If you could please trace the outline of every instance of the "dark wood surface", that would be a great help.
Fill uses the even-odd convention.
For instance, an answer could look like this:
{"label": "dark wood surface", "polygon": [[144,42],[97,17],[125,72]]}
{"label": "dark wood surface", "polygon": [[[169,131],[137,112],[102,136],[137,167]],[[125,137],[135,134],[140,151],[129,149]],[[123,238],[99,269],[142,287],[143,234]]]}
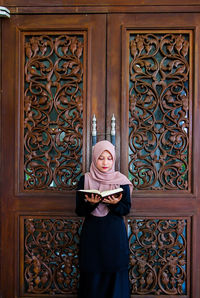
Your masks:
{"label": "dark wood surface", "polygon": [[[191,188],[186,192],[172,191],[134,191],[133,196],[133,202],[130,218],[183,218],[188,220],[187,240],[188,258],[187,294],[178,297],[199,298],[200,294],[200,261],[200,235],[198,231],[200,224],[200,137],[199,65],[200,39],[200,5],[199,0],[187,1],[171,0],[159,1],[155,0],[153,6],[151,1],[108,1],[61,1],[49,1],[48,8],[46,1],[5,0],[0,2],[0,5],[10,8],[12,14],[10,19],[1,19],[1,42],[2,46],[1,57],[1,149],[1,258],[1,292],[2,298],[26,297],[23,287],[22,271],[23,267],[23,253],[24,219],[31,218],[49,217],[74,218],[75,196],[75,191],[58,193],[36,192],[22,192],[20,186],[23,182],[23,169],[20,165],[23,157],[21,153],[22,144],[19,137],[23,134],[20,124],[22,120],[21,105],[23,90],[21,70],[21,58],[23,54],[23,46],[21,37],[24,33],[43,32],[59,32],[67,30],[85,30],[88,36],[87,51],[87,100],[84,117],[85,129],[83,135],[84,171],[88,171],[91,157],[91,140],[90,133],[92,116],[96,113],[99,139],[104,139],[105,135],[110,133],[110,122],[113,112],[116,118],[116,132],[117,168],[127,175],[128,171],[128,101],[126,91],[126,84],[127,76],[124,64],[127,45],[125,36],[127,29],[155,30],[191,30],[195,39],[191,47],[191,54],[194,67],[191,74],[192,80],[192,89],[191,99],[193,103],[191,119],[192,133],[192,150],[190,167],[191,173]],[[143,295],[139,297],[154,297],[154,295]],[[63,297],[77,297],[69,294]],[[175,295],[166,295],[166,297],[175,297]]]}
{"label": "dark wood surface", "polygon": [[1,115],[2,117],[2,131],[1,147],[2,153],[1,158],[1,222],[5,222],[1,227],[1,234],[3,242],[1,253],[3,262],[1,267],[2,277],[2,297],[15,297],[19,290],[22,291],[22,285],[19,284],[19,269],[22,265],[19,260],[20,255],[23,258],[19,250],[20,241],[19,236],[19,224],[21,216],[26,215],[48,215],[49,216],[57,214],[61,217],[66,216],[71,217],[75,217],[75,191],[55,192],[36,191],[28,192],[23,191],[21,186],[23,183],[23,167],[20,166],[23,149],[23,136],[20,130],[20,121],[23,121],[23,102],[20,101],[23,96],[23,90],[19,88],[23,85],[23,78],[20,74],[23,52],[23,44],[20,42],[24,33],[28,34],[40,30],[51,30],[56,34],[67,28],[68,32],[76,30],[82,30],[87,33],[86,52],[87,50],[87,77],[86,81],[87,85],[85,88],[87,100],[84,105],[84,122],[83,139],[84,165],[83,172],[88,171],[91,153],[91,140],[90,136],[92,115],[95,113],[98,120],[99,132],[104,133],[105,97],[105,50],[106,46],[105,39],[105,27],[106,23],[104,15],[92,15],[75,17],[71,15],[66,18],[42,16],[32,16],[28,17],[20,16],[15,16],[6,22],[2,22],[2,28],[4,44],[4,48],[2,54],[2,77],[3,95]]}
{"label": "dark wood surface", "polygon": [[[144,12],[148,13],[157,12],[155,13],[168,12],[182,12],[186,13],[193,12],[200,12],[200,5],[199,0],[195,0],[191,1],[187,0],[183,1],[177,0],[169,0],[161,1],[157,0],[153,1],[147,0],[142,1],[138,0],[133,1],[131,0],[122,1],[122,0],[115,1],[111,0],[107,1],[98,1],[94,2],[93,0],[82,0],[78,1],[68,0],[63,1],[57,0],[48,3],[48,6],[46,1],[32,0],[15,0],[17,1],[9,0],[1,0],[0,5],[9,8],[12,14],[31,14],[36,13],[51,14],[56,13],[60,14],[67,13],[132,13],[140,13]],[[54,7],[56,7],[56,12],[54,8]]]}
{"label": "dark wood surface", "polygon": [[[155,0],[152,5],[152,1],[148,0],[145,0],[141,2],[140,0],[133,0],[135,1],[127,0],[123,0],[125,1],[119,0],[115,1],[111,0],[107,0],[102,1],[102,0],[94,2],[93,0],[78,0],[80,1],[68,0],[61,1],[59,0],[55,0],[54,3],[49,3],[48,7],[49,6],[72,6],[70,7],[77,6],[89,6],[93,7],[102,6],[108,7],[109,6],[115,6],[113,7],[120,6],[141,6],[146,7],[144,6],[171,6],[169,5],[176,6],[198,6],[200,1],[196,0],[191,0],[193,1],[185,0],[182,1],[178,0],[167,0],[160,2],[159,0]],[[47,6],[47,4],[45,1],[41,1],[37,0],[38,1],[28,0],[29,1],[21,0],[16,1],[10,0],[1,0],[1,5],[4,6],[39,6],[37,7],[43,6]]]}

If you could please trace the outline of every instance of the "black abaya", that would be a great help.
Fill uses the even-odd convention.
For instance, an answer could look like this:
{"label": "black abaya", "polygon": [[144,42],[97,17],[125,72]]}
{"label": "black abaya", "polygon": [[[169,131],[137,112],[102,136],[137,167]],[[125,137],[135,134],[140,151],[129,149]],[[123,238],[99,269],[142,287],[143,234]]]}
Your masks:
{"label": "black abaya", "polygon": [[[108,205],[110,211],[106,216],[98,217],[90,214],[96,208],[97,204],[93,205],[84,201],[84,194],[77,192],[76,203],[76,213],[80,216],[85,216],[85,218],[81,234],[80,245],[80,277],[79,298],[129,298],[128,266],[129,260],[129,253],[127,233],[123,219],[124,215],[128,214],[131,205],[130,200],[130,194],[129,185],[120,185],[123,189],[123,195],[121,200],[115,205]],[[84,177],[82,177],[79,182],[78,189],[84,189]]]}

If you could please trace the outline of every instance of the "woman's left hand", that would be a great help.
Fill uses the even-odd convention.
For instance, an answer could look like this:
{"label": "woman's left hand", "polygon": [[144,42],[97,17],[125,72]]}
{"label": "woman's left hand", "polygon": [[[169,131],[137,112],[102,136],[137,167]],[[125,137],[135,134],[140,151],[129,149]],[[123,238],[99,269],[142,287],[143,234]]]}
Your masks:
{"label": "woman's left hand", "polygon": [[116,204],[121,200],[122,196],[122,194],[121,194],[117,197],[113,196],[115,195],[109,196],[102,201],[105,203],[112,204]]}

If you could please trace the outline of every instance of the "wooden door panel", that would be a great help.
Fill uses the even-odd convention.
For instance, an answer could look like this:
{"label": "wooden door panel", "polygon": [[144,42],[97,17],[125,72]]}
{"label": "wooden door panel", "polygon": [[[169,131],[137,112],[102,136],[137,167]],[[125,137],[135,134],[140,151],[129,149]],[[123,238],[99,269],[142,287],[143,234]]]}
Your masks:
{"label": "wooden door panel", "polygon": [[131,292],[134,297],[142,296],[153,297],[157,295],[160,297],[177,295],[180,297],[191,297],[186,293],[190,293],[190,281],[187,276],[190,276],[190,245],[191,221],[190,217],[170,217],[158,216],[160,217],[154,216],[150,217],[145,216],[129,217],[127,218],[128,226],[130,253],[130,261],[129,276],[131,287]]}
{"label": "wooden door panel", "polygon": [[78,259],[78,251],[79,237],[83,219],[78,218],[77,216],[71,217],[63,215],[52,216],[40,215],[34,215],[31,219],[30,216],[20,216],[20,228],[22,235],[21,234],[20,251],[20,259],[25,261],[21,263],[20,286],[20,297],[27,297],[28,294],[32,294],[35,297],[49,296],[53,295],[56,297],[76,297],[79,280]]}
{"label": "wooden door panel", "polygon": [[54,15],[48,16],[29,16],[13,16],[10,21],[3,22],[3,38],[5,42],[2,50],[3,70],[2,88],[5,96],[2,100],[3,117],[2,122],[2,137],[4,141],[2,147],[2,188],[1,195],[4,226],[2,230],[2,253],[5,257],[2,264],[2,272],[7,272],[2,279],[2,297],[26,297],[30,295],[37,297],[52,295],[68,297],[75,296],[77,291],[78,270],[77,265],[77,246],[82,219],[75,217],[75,189],[80,175],[88,170],[91,152],[91,123],[92,115],[96,114],[101,132],[105,133],[104,117],[105,113],[105,81],[101,79],[105,76],[105,50],[106,46],[105,37],[105,16],[87,15],[67,15],[63,17]]}
{"label": "wooden door panel", "polygon": [[181,16],[173,14],[154,15],[150,14],[122,14],[108,16],[108,76],[107,87],[108,97],[111,101],[107,103],[107,114],[112,115],[114,107],[118,123],[117,149],[120,159],[121,171],[126,174],[133,183],[134,187],[132,209],[127,221],[130,249],[130,273],[131,290],[133,297],[149,297],[167,295],[185,297],[198,297],[198,286],[191,277],[198,272],[198,265],[192,261],[200,256],[197,252],[199,245],[195,231],[197,218],[199,199],[199,186],[196,175],[196,164],[199,164],[199,155],[197,130],[199,134],[199,122],[196,111],[200,108],[195,87],[198,83],[199,72],[196,68],[198,57],[194,49],[199,46],[199,24],[198,15],[193,14]]}
{"label": "wooden door panel", "polygon": [[126,68],[130,68],[127,74],[127,79],[129,76],[129,87],[127,91],[129,100],[129,159],[128,174],[133,183],[136,190],[141,191],[149,190],[149,192],[166,190],[164,191],[168,196],[170,192],[192,194],[191,179],[191,160],[190,158],[192,150],[192,102],[190,86],[192,86],[192,78],[189,74],[189,65],[192,74],[192,65],[188,49],[193,52],[193,38],[192,31],[184,31],[178,30],[165,31],[155,30],[144,31],[128,30],[127,37],[131,54],[125,60],[130,59]]}
{"label": "wooden door panel", "polygon": [[[139,144],[129,144],[122,142],[121,150],[125,149],[124,154],[120,154],[127,160],[121,163],[122,169],[132,180],[137,191],[137,195],[147,188],[154,195],[164,188],[166,190],[175,194],[186,193],[186,196],[196,194],[197,189],[193,182],[191,169],[195,170],[192,163],[193,159],[191,158],[195,142],[192,143],[194,117],[196,114],[195,102],[193,98],[193,76],[194,66],[193,62],[194,42],[193,35],[195,34],[195,30],[186,30],[186,20],[181,20],[180,24],[176,26],[177,20],[170,24],[174,17],[166,16],[169,21],[157,23],[154,15],[149,15],[145,20],[145,16],[127,15],[119,15],[108,18],[111,23],[108,31],[109,51],[115,52],[115,55],[109,55],[108,66],[110,69],[108,79],[108,90],[109,98],[118,98],[114,100],[118,106],[116,110],[122,122],[121,130],[126,137],[125,140],[136,138]],[[169,175],[179,177],[179,183],[172,182],[173,179],[162,178],[162,174],[157,170],[153,170],[150,165],[149,169],[145,154],[141,151],[142,146],[146,146],[146,150],[147,154],[154,156],[158,155],[158,161],[161,150],[164,165],[171,158],[173,161],[173,152],[170,157],[168,151],[175,151],[174,155],[186,166],[186,171],[182,170],[183,175],[187,176],[187,181],[175,174]],[[134,161],[130,157],[131,154],[136,161],[135,155],[139,154],[141,160],[145,160],[147,172],[154,172],[152,184],[144,179],[139,186],[138,184],[142,175],[151,180],[147,173],[132,173],[131,166]],[[167,89],[176,89],[179,84],[183,86],[183,90],[179,93],[177,97],[182,97],[182,108],[181,112],[171,108],[175,103],[166,104],[166,96],[168,101],[173,101],[173,97],[174,91]],[[162,131],[167,126],[167,130],[185,132],[183,149],[181,147],[177,149],[170,147],[170,141],[175,147],[182,137],[177,135],[165,137],[162,145],[161,143],[163,139]],[[141,136],[145,134],[143,127],[150,132],[152,127],[159,125],[164,127],[160,128],[161,140],[159,144],[153,141],[157,131],[150,136]],[[179,61],[178,55],[170,53],[170,47],[175,48],[180,40],[182,52],[187,48],[187,53],[182,54]],[[163,99],[165,106],[161,106],[159,111],[151,111],[153,107],[157,107],[159,103],[151,102],[151,97]],[[160,37],[161,42],[153,54],[153,46],[158,42]],[[159,60],[163,54],[162,61],[156,61],[155,52],[159,53]],[[120,55],[118,40],[121,38],[122,55]],[[147,53],[138,54],[142,51],[152,51],[149,55],[149,62]],[[177,115],[178,112],[185,114],[181,120]],[[162,47],[168,47],[168,53],[164,54]],[[142,106],[143,94],[147,94],[145,99],[144,106]],[[187,152],[184,158],[178,153],[183,153],[186,148]],[[108,113],[112,108],[110,103],[108,103]],[[152,151],[156,148],[160,147],[160,152]],[[180,172],[179,164],[176,164],[177,172]],[[169,23],[174,29],[167,30]],[[181,60],[185,59],[184,64],[180,68]],[[153,69],[150,59],[156,64]],[[130,94],[134,88],[138,93]],[[142,167],[142,164],[136,165],[132,168]],[[150,93],[150,88],[155,91],[154,95]],[[159,114],[160,119],[156,119],[155,114]],[[188,16],[188,29],[191,20]],[[121,60],[121,67],[116,62]],[[175,122],[169,124],[171,118]],[[140,133],[137,135],[132,133],[135,131]],[[158,162],[151,159],[152,164]],[[184,127],[177,127],[181,123]],[[161,169],[160,172],[165,172],[160,165]],[[183,30],[179,29],[182,23]],[[156,88],[161,90],[160,95]],[[135,35],[135,40],[130,39]],[[137,90],[138,85],[142,90]],[[140,97],[140,101],[134,102]],[[136,103],[141,107],[135,107]],[[129,126],[126,125],[129,118]],[[174,157],[174,163],[178,161]],[[160,77],[156,78],[158,72]],[[153,28],[152,20],[155,23]],[[120,73],[122,78],[120,83]],[[150,105],[148,108],[147,100]],[[111,32],[116,31],[114,35]],[[141,55],[143,60],[139,59]],[[163,70],[159,68],[163,66]],[[171,66],[171,74],[169,70]],[[114,81],[112,79],[114,73]],[[167,177],[167,173],[163,175]],[[128,147],[130,152],[127,152]],[[197,23],[196,30],[198,29]]]}

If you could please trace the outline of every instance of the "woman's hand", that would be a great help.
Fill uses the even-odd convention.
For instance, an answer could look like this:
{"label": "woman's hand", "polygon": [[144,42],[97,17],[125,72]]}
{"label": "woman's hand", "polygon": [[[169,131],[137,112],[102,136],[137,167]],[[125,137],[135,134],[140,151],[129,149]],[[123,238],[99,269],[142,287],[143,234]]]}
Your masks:
{"label": "woman's hand", "polygon": [[109,196],[102,201],[105,203],[112,204],[116,204],[121,200],[122,196],[122,194],[118,195],[120,196],[115,197],[114,195],[110,196]]}
{"label": "woman's hand", "polygon": [[92,194],[90,198],[88,195],[85,195],[85,200],[93,204],[99,203],[101,199],[99,195],[95,194],[97,195]]}

